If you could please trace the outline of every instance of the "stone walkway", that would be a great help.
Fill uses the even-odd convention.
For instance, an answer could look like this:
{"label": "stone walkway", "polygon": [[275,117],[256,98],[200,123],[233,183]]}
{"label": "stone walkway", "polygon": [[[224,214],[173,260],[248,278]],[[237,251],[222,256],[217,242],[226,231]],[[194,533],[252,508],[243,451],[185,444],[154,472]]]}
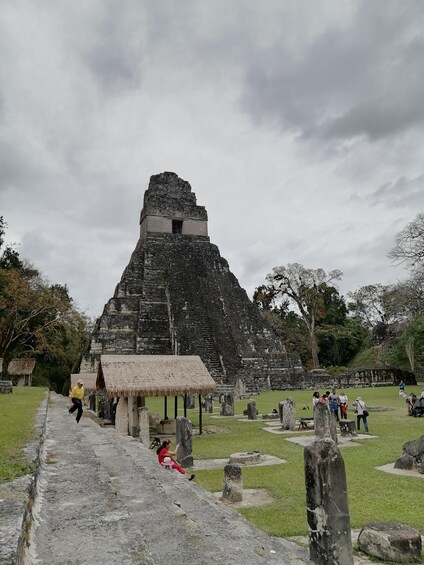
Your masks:
{"label": "stone walkway", "polygon": [[[198,565],[221,564],[243,565],[247,563],[300,565],[309,562],[306,537],[295,538],[297,543],[286,539],[270,537],[247,522],[233,509],[219,501],[216,496],[175,472],[169,472],[158,465],[155,453],[135,439],[118,435],[112,427],[101,428],[87,410],[78,426],[68,411],[65,397],[50,393],[32,511],[26,521],[30,527],[24,532],[21,557],[12,556],[11,547],[17,548],[24,507],[20,490],[28,479],[18,480],[17,506],[13,507],[11,498],[2,506],[14,484],[9,482],[0,493],[0,545],[6,540],[0,559],[1,565],[120,565],[133,564],[156,565]],[[355,556],[355,564],[370,563],[364,558]]]}
{"label": "stone walkway", "polygon": [[217,501],[213,495],[177,473],[167,471],[158,465],[155,453],[144,446],[137,440],[117,434],[113,428],[102,428],[86,414],[78,425],[66,410],[66,399],[53,393],[50,398],[43,452],[33,513],[34,522],[23,564],[40,564],[95,565],[156,564],[191,565],[264,563],[301,565],[308,562],[308,550],[284,539],[270,537],[247,522],[233,509]]}

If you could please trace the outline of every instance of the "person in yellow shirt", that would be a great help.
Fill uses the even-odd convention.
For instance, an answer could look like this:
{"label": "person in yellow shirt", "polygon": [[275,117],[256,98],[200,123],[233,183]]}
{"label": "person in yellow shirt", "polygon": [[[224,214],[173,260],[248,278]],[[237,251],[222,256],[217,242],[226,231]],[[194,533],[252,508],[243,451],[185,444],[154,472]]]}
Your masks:
{"label": "person in yellow shirt", "polygon": [[78,380],[77,384],[72,390],[70,394],[70,398],[72,403],[71,409],[70,407],[69,412],[71,415],[77,409],[77,414],[76,421],[78,424],[80,420],[83,413],[82,402],[84,395],[84,391],[83,380]]}

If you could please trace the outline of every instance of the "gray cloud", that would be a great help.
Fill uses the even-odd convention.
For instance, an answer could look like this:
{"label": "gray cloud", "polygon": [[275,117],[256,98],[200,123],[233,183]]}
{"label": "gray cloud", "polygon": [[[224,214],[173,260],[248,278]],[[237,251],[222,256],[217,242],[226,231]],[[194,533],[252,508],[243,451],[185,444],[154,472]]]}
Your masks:
{"label": "gray cloud", "polygon": [[278,43],[269,51],[252,61],[246,73],[246,82],[242,100],[244,108],[254,120],[276,120],[282,128],[290,128],[307,138],[335,139],[362,136],[375,140],[394,135],[411,128],[422,128],[424,115],[422,104],[424,60],[423,56],[424,40],[421,33],[424,18],[418,2],[357,2],[357,12],[341,26],[334,22],[302,52],[293,56],[284,42],[283,33]]}
{"label": "gray cloud", "polygon": [[[250,296],[273,266],[297,261],[311,267],[344,270],[344,289],[390,279],[394,272],[386,256],[396,232],[415,216],[423,202],[421,194],[422,166],[423,17],[420,3],[413,0],[391,1],[328,2],[320,0],[269,0],[265,3],[189,0],[143,3],[133,0],[121,4],[108,0],[33,3],[23,0],[19,3],[4,1],[0,23],[0,212],[8,223],[9,240],[21,242],[20,250],[53,281],[68,285],[77,303],[97,316],[116,286],[138,239],[139,212],[150,175],[171,169],[190,182],[199,202],[208,209],[210,235]],[[376,206],[384,210],[376,222]]]}

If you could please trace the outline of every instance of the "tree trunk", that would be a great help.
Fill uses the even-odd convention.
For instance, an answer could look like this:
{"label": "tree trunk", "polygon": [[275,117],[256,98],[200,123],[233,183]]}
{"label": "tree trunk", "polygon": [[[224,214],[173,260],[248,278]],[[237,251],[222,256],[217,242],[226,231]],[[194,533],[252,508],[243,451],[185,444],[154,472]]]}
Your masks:
{"label": "tree trunk", "polygon": [[315,369],[319,368],[318,347],[317,345],[315,333],[313,328],[311,328],[310,331],[311,354],[314,369]]}

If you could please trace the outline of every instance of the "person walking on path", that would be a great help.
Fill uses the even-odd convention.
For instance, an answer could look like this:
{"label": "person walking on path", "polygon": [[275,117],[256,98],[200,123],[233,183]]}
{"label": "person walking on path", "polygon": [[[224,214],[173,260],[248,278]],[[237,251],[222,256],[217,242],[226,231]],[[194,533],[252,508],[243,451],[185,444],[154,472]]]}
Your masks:
{"label": "person walking on path", "polygon": [[348,399],[348,398],[344,391],[341,391],[341,393],[338,398],[340,407],[341,418],[343,419],[347,419]]}
{"label": "person walking on path", "polygon": [[80,420],[83,413],[82,403],[84,396],[84,391],[83,380],[79,379],[77,384],[72,390],[70,394],[70,398],[72,403],[71,409],[70,407],[69,412],[71,414],[77,410],[76,422],[79,423]]}
{"label": "person walking on path", "polygon": [[[171,444],[170,440],[164,440],[161,445],[157,450],[158,460],[161,465],[165,462],[165,464],[168,460],[171,464],[172,468],[177,470],[180,474],[186,475],[186,471],[175,461],[175,457],[179,448],[179,444],[177,444],[175,452],[174,452],[169,449]],[[194,479],[195,475],[193,474],[189,476],[191,477],[187,477],[190,481]]]}
{"label": "person walking on path", "polygon": [[360,423],[361,419],[362,419],[364,426],[365,433],[366,432],[368,432],[368,425],[367,421],[368,411],[366,410],[366,406],[365,402],[360,398],[362,397],[358,397],[355,404],[357,416],[357,429],[359,432],[360,428]]}

